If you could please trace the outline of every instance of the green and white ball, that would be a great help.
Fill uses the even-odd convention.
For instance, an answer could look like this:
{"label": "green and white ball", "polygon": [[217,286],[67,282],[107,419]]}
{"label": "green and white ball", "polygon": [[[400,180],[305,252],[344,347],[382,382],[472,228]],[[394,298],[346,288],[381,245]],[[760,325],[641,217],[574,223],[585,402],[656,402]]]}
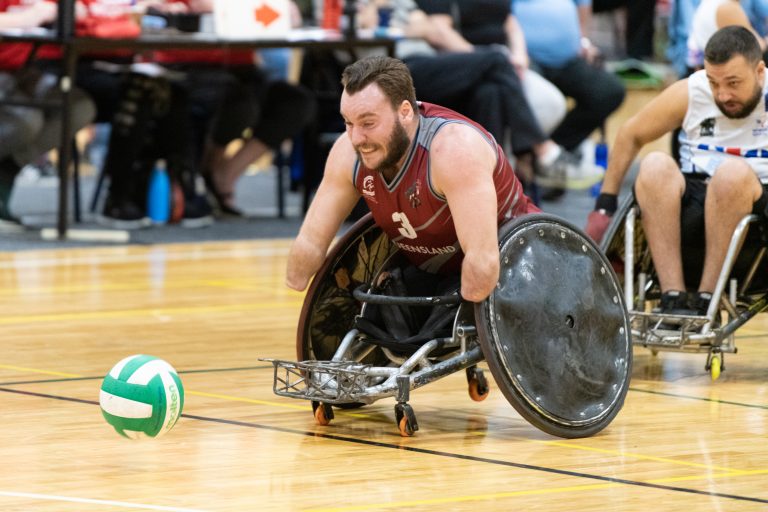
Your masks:
{"label": "green and white ball", "polygon": [[182,412],[184,401],[184,392],[182,383],[174,368],[164,360],[148,355],[133,355],[122,360],[113,367],[102,383],[99,400],[104,418],[122,436],[134,439],[149,437],[158,437],[169,431],[176,423]]}

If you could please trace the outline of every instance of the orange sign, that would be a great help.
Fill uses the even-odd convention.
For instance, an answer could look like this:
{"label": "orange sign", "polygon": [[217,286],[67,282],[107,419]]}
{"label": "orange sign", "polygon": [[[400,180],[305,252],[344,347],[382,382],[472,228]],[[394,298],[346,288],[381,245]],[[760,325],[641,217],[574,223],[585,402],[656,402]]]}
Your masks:
{"label": "orange sign", "polygon": [[268,27],[275,21],[280,17],[280,13],[272,8],[266,2],[258,8],[254,10],[254,16],[256,21],[263,24],[266,27]]}

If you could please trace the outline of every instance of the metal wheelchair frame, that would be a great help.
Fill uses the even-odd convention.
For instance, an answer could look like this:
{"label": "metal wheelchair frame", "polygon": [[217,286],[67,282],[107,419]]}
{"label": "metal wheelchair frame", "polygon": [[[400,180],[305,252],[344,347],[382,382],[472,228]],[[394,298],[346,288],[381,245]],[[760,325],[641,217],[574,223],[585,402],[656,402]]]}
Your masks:
{"label": "metal wheelchair frame", "polygon": [[[629,309],[633,343],[651,349],[654,354],[661,350],[674,350],[699,353],[708,352],[705,369],[710,372],[713,380],[717,379],[724,368],[724,353],[736,353],[735,331],[760,312],[768,309],[768,293],[751,297],[748,292],[768,248],[760,248],[741,284],[731,274],[750,225],[759,219],[756,215],[750,214],[741,219],[734,231],[706,315],[702,316],[661,314],[652,312],[651,308],[656,299],[647,297],[657,284],[647,271],[636,272],[636,265],[647,266],[652,264],[647,244],[643,254],[639,255],[641,261],[637,262],[635,226],[638,214],[638,207],[628,197],[628,203],[625,207],[626,215],[623,220],[624,234],[624,297]],[[606,236],[602,245],[603,250],[609,251],[613,241]],[[680,329],[672,330],[664,327],[670,324],[678,324]]]}

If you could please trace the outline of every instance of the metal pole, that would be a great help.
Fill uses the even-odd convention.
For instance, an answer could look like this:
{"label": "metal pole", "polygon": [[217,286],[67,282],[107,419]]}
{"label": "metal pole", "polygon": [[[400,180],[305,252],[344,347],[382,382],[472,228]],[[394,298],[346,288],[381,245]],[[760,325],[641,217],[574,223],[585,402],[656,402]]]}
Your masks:
{"label": "metal pole", "polygon": [[71,46],[71,41],[74,36],[74,19],[75,13],[74,0],[58,0],[57,35],[62,45],[63,53],[62,72],[60,78],[59,85],[61,96],[61,137],[59,151],[59,198],[57,228],[59,239],[65,239],[67,233],[69,169],[72,158],[72,142],[73,136],[71,122],[71,91],[73,84],[75,72],[76,56],[75,52]]}

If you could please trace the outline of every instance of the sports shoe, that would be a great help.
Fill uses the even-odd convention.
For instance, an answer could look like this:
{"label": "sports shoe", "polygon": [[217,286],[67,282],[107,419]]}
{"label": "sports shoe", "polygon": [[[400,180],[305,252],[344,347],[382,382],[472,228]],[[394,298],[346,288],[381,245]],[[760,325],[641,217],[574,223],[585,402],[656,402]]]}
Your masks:
{"label": "sports shoe", "polygon": [[10,212],[10,205],[11,197],[15,180],[20,170],[20,168],[10,156],[0,160],[0,221],[3,221],[2,227],[5,232],[17,230],[22,227],[21,221]]}
{"label": "sports shoe", "polygon": [[[688,295],[685,291],[672,290],[663,293],[660,299],[659,306],[651,311],[656,314],[679,315],[686,315],[693,316],[697,314],[696,310],[690,308],[688,299]],[[664,330],[679,330],[681,321],[677,319],[669,319],[659,324],[658,328]]]}
{"label": "sports shoe", "polygon": [[[201,176],[194,176],[192,186],[184,190],[183,208],[183,212],[180,225],[186,228],[200,228],[209,226],[213,224],[213,214],[211,206],[206,197],[206,186]],[[186,188],[182,184],[182,189]]]}
{"label": "sports shoe", "polygon": [[20,233],[26,230],[26,228],[18,218],[14,217],[8,218],[0,218],[0,233],[4,233],[8,234],[13,233]]}
{"label": "sports shoe", "polygon": [[706,315],[712,298],[712,294],[708,292],[698,292],[695,296],[691,297],[689,303],[691,308],[696,311],[696,315],[704,316]]}
{"label": "sports shoe", "polygon": [[183,215],[180,224],[183,228],[200,228],[212,225],[214,221],[211,207],[205,196],[195,196],[190,198],[185,198]]}
{"label": "sports shoe", "polygon": [[97,217],[97,222],[101,224],[112,228],[129,230],[140,229],[150,226],[151,222],[143,208],[141,208],[135,203],[129,200],[117,200],[107,196],[102,214]]}
{"label": "sports shoe", "polygon": [[[689,301],[690,307],[694,309],[697,315],[702,316],[706,316],[708,311],[709,306],[712,299],[712,294],[708,292],[698,292],[695,296],[691,297]],[[721,326],[721,315],[717,310],[710,326],[711,329],[715,329]]]}
{"label": "sports shoe", "polygon": [[566,188],[568,168],[569,164],[573,165],[573,157],[561,147],[558,156],[551,161],[546,163],[540,158],[535,161],[534,168],[534,179],[537,185],[543,187]]}
{"label": "sports shoe", "polygon": [[[589,188],[603,179],[604,173],[603,169],[596,165],[588,159],[581,159],[561,147],[560,154],[551,162],[547,164],[537,161],[535,180],[538,185],[555,189],[572,189],[577,190]],[[563,194],[559,192],[558,196]]]}

